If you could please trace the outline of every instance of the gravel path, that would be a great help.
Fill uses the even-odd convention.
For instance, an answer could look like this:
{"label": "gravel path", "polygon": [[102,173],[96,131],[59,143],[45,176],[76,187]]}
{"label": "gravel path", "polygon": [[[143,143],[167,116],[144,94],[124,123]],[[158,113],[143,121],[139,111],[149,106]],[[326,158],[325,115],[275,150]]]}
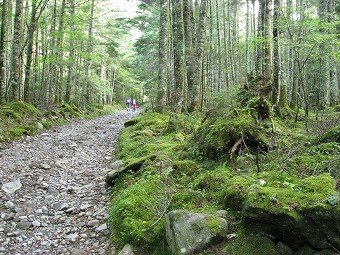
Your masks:
{"label": "gravel path", "polygon": [[105,173],[109,170],[109,166],[113,159],[113,148],[116,143],[125,121],[136,116],[138,112],[117,111],[116,113],[91,120],[80,120],[48,131],[34,137],[27,137],[0,149],[0,255],[11,255],[56,254],[60,255],[113,254],[114,250],[108,243],[109,233],[106,222],[110,196],[105,184]]}

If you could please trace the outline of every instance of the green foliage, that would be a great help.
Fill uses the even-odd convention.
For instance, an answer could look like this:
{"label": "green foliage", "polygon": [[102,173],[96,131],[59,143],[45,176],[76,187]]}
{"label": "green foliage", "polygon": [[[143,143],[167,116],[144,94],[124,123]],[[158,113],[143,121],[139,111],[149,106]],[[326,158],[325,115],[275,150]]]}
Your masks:
{"label": "green foliage", "polygon": [[[153,239],[148,233],[141,231],[143,224],[134,219],[138,218],[150,223],[153,213],[146,212],[149,216],[139,215],[141,203],[133,200],[135,196],[141,201],[146,198],[142,196],[146,189],[143,185],[157,185],[159,178],[165,185],[163,190],[172,190],[172,198],[167,211],[177,209],[207,213],[213,213],[222,208],[228,210],[232,228],[240,227],[240,213],[244,206],[250,204],[275,213],[286,213],[295,218],[301,217],[297,211],[306,209],[329,210],[339,210],[339,194],[336,190],[334,178],[338,163],[336,159],[339,149],[339,142],[315,142],[303,131],[305,123],[298,123],[289,130],[280,119],[275,118],[256,124],[257,115],[253,108],[247,108],[208,112],[204,119],[198,115],[174,115],[170,116],[151,113],[141,114],[135,124],[123,130],[118,146],[117,155],[127,163],[153,155],[156,160],[146,160],[139,171],[122,177],[113,189],[113,204],[118,203],[127,208],[128,214],[121,214],[119,219],[121,223],[115,237],[120,243],[133,242],[138,246],[148,247],[149,254],[158,254],[152,247]],[[238,238],[225,244],[227,254],[278,254],[273,244],[268,240],[241,234]],[[230,160],[230,151],[239,139],[244,143],[238,149],[237,159]],[[148,194],[149,201],[156,201],[159,194],[152,189]],[[164,232],[160,231],[158,241],[165,243]],[[260,152],[257,159],[253,149],[260,146]],[[260,172],[256,170],[256,160],[258,160]],[[244,247],[240,247],[243,242],[247,243]],[[262,244],[261,251],[256,249]],[[160,253],[169,251],[161,249]],[[233,219],[230,215],[237,215]],[[163,224],[161,220],[158,224]]]}
{"label": "green foliage", "polygon": [[329,142],[335,142],[340,143],[340,125],[337,126],[329,130],[321,136],[318,140],[318,142],[322,143]]}
{"label": "green foliage", "polygon": [[150,176],[146,179],[141,179],[135,183],[120,191],[113,196],[109,219],[114,227],[115,234],[119,239],[122,245],[126,243],[130,243],[139,246],[155,246],[155,245],[163,242],[165,237],[165,223],[163,219],[159,220],[164,215],[161,215],[161,206],[169,197],[167,196],[169,187],[164,184],[160,179],[155,176]]}
{"label": "green foliage", "polygon": [[74,105],[65,104],[52,106],[48,109],[40,110],[32,105],[19,101],[2,104],[0,106],[0,142],[11,141],[26,135],[33,135],[38,132],[37,123],[42,124],[44,128],[49,128],[52,126],[66,123],[70,119],[83,117],[88,118],[113,112],[117,107],[97,105],[89,105],[84,112]]}
{"label": "green foliage", "polygon": [[22,116],[18,113],[11,109],[5,109],[1,111],[1,114],[3,117],[12,118],[19,121],[22,120]]}

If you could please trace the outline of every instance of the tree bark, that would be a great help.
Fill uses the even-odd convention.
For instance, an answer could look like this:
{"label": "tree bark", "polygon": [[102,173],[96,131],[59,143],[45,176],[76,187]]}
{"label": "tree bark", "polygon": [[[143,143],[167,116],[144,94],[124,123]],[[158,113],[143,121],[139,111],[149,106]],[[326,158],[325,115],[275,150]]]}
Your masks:
{"label": "tree bark", "polygon": [[189,101],[190,103],[189,108],[189,112],[197,111],[200,110],[201,105],[200,98],[201,100],[200,94],[202,86],[203,70],[203,57],[205,40],[206,36],[205,32],[206,26],[206,14],[207,0],[202,0],[200,8],[199,21],[197,31],[197,35],[196,37],[197,41],[195,59],[194,64],[195,62],[195,72],[193,78],[193,85],[191,91],[189,91]]}
{"label": "tree bark", "polygon": [[183,0],[173,0],[173,38],[174,60],[174,76],[175,88],[172,106],[174,112],[179,113],[183,111],[184,97],[184,89],[186,75],[185,64],[185,50],[184,35],[183,12]]}
{"label": "tree bark", "polygon": [[2,3],[2,15],[1,32],[0,37],[1,35],[0,42],[0,103],[1,103],[5,100],[5,96],[6,78],[6,57],[7,37],[7,18],[8,0],[3,0]]}
{"label": "tree bark", "polygon": [[159,58],[158,81],[158,91],[157,96],[156,111],[161,113],[165,113],[166,109],[167,102],[166,91],[167,93],[168,75],[168,71],[169,61],[168,57],[169,53],[168,51],[169,37],[169,6],[168,0],[160,0],[160,14],[159,45]]}
{"label": "tree bark", "polygon": [[12,47],[11,70],[10,89],[9,96],[9,100],[12,101],[19,100],[20,97],[19,92],[21,84],[20,80],[21,72],[20,57],[21,57],[20,53],[22,33],[22,29],[23,7],[23,0],[16,0],[16,4],[14,20],[14,31]]}

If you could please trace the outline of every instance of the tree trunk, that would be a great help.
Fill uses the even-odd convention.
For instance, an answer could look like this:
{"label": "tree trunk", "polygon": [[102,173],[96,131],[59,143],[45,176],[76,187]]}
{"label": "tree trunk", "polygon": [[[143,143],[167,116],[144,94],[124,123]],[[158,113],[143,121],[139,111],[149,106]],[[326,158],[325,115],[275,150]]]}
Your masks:
{"label": "tree trunk", "polygon": [[158,91],[157,96],[156,111],[161,113],[165,113],[167,100],[166,94],[168,81],[168,70],[169,62],[168,57],[169,53],[168,51],[169,37],[169,33],[168,29],[169,25],[169,12],[168,0],[160,0],[160,18],[159,41],[159,58],[158,81]]}
{"label": "tree trunk", "polygon": [[6,57],[7,37],[7,13],[8,5],[7,0],[3,0],[2,7],[2,19],[1,28],[0,49],[0,104],[5,100],[5,96],[6,78]]}
{"label": "tree trunk", "polygon": [[24,91],[24,101],[26,102],[30,102],[30,83],[31,65],[33,57],[33,52],[34,36],[34,32],[36,28],[36,18],[37,8],[36,1],[34,0],[32,2],[32,9],[30,23],[28,30],[27,41],[27,48],[26,63],[25,70]]}
{"label": "tree trunk", "polygon": [[12,47],[11,71],[10,87],[9,98],[10,101],[19,100],[20,96],[19,93],[21,82],[20,83],[21,70],[20,57],[21,57],[20,53],[22,33],[22,29],[23,7],[23,0],[16,0],[16,4],[14,20],[14,31]]}
{"label": "tree trunk", "polygon": [[198,111],[201,106],[202,105],[200,101],[201,97],[200,96],[200,92],[202,92],[203,65],[203,57],[205,40],[206,36],[205,32],[206,26],[206,8],[207,0],[202,0],[200,8],[199,20],[196,39],[197,41],[195,57],[195,72],[193,78],[193,84],[192,89],[189,93],[189,101],[190,103],[189,108],[189,112]]}
{"label": "tree trunk", "polygon": [[[76,62],[75,53],[75,41],[74,37],[70,37],[69,53],[69,57],[70,59],[68,65],[68,74],[67,78],[65,96],[65,100],[67,103],[71,103],[72,99],[71,92],[72,94],[72,89],[74,85],[74,78],[75,72],[74,70]],[[75,15],[75,0],[71,0],[70,5],[70,14],[73,18]],[[72,32],[75,28],[74,23],[72,21],[71,26],[71,30]]]}
{"label": "tree trunk", "polygon": [[[90,95],[89,75],[91,65],[91,61],[90,57],[87,57],[85,61],[85,74],[83,88],[83,97],[82,106],[84,109],[89,102],[90,98]],[[88,55],[92,54],[93,46],[92,47],[93,41],[93,27],[94,7],[94,0],[92,0],[91,3],[91,9],[90,16],[88,33],[87,52]]]}
{"label": "tree trunk", "polygon": [[183,111],[184,95],[184,89],[186,73],[185,66],[185,60],[184,62],[185,56],[184,32],[183,15],[183,0],[173,0],[173,38],[174,60],[174,76],[175,88],[172,106],[174,112],[179,113]]}

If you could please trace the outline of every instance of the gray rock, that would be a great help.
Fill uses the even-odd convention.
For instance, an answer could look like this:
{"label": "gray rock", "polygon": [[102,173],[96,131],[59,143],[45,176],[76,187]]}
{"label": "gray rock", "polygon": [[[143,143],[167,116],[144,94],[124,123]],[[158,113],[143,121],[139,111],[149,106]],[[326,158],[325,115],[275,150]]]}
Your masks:
{"label": "gray rock", "polygon": [[16,180],[12,182],[4,183],[2,186],[2,190],[7,193],[12,194],[14,193],[22,187],[22,185],[19,179],[17,180]]}
{"label": "gray rock", "polygon": [[166,215],[166,236],[168,244],[173,254],[177,255],[198,253],[215,244],[219,243],[225,239],[228,233],[228,224],[225,219],[210,215],[197,213],[178,211],[172,211]]}
{"label": "gray rock", "polygon": [[276,244],[276,248],[278,252],[282,255],[293,255],[294,253],[294,251],[288,246],[281,242],[279,242]]}
{"label": "gray rock", "polygon": [[87,250],[79,249],[74,249],[71,253],[71,255],[89,255],[89,252],[85,251]]}
{"label": "gray rock", "polygon": [[38,129],[39,130],[43,130],[44,128],[44,127],[41,123],[37,122],[36,125]]}
{"label": "gray rock", "polygon": [[108,227],[106,223],[105,223],[101,225],[95,229],[96,232],[100,232],[108,229]]}
{"label": "gray rock", "polygon": [[41,163],[40,166],[41,169],[47,170],[51,169],[51,166],[45,163]]}
{"label": "gray rock", "polygon": [[34,227],[40,227],[41,225],[42,224],[38,221],[33,221],[32,224]]}
{"label": "gray rock", "polygon": [[7,201],[5,204],[6,207],[10,209],[14,208],[15,206],[15,204],[11,201]]}
{"label": "gray rock", "polygon": [[129,244],[126,244],[122,250],[120,251],[118,255],[136,255],[133,250],[135,249]]}
{"label": "gray rock", "polygon": [[29,229],[32,225],[32,223],[28,221],[20,221],[22,222],[18,222],[16,226],[19,230],[20,229],[24,230]]}

